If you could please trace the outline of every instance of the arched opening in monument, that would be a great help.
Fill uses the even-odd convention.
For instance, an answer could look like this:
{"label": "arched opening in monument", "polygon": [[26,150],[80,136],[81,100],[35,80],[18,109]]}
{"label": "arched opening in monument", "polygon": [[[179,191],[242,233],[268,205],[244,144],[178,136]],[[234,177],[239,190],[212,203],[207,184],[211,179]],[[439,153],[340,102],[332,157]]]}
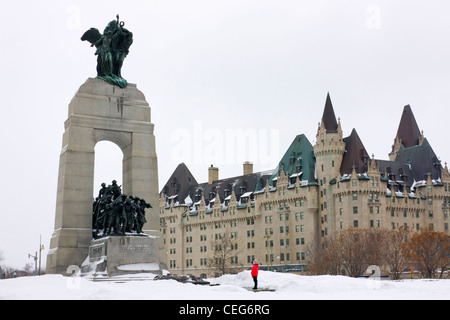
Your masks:
{"label": "arched opening in monument", "polygon": [[94,183],[94,197],[97,197],[102,183],[105,183],[107,186],[111,184],[114,179],[120,187],[123,183],[123,153],[121,149],[114,143],[109,141],[101,141],[96,144],[95,149]]}

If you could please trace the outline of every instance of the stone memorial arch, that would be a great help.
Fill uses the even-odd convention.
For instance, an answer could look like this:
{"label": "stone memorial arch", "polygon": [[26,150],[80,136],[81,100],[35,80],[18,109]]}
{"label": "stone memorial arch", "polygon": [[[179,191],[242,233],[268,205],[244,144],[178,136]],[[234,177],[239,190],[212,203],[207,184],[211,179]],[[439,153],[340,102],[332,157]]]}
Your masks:
{"label": "stone memorial arch", "polygon": [[[122,190],[124,194],[136,196],[144,199],[154,207],[146,210],[146,223],[143,229],[144,233],[159,236],[158,187],[157,156],[155,146],[154,126],[151,122],[151,111],[143,93],[133,84],[129,84],[124,89],[96,78],[89,78],[79,89],[69,105],[68,118],[65,123],[59,169],[55,223],[47,259],[47,273],[67,274],[67,268],[72,265],[81,266],[88,254],[88,249],[92,240],[92,213],[94,186],[95,145],[100,141],[110,141],[119,146],[123,153],[123,185]],[[163,252],[163,245],[160,241],[159,250]],[[111,180],[104,183],[110,184]]]}

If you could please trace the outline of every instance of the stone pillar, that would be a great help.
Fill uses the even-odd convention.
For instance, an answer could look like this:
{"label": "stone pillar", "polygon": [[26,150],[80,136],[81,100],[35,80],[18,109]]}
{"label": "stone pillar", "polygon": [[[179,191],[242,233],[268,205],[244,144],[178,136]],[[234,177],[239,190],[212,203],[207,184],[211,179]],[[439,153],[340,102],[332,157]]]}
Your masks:
{"label": "stone pillar", "polygon": [[[118,144],[124,154],[123,165],[123,194],[137,196],[144,199],[154,207],[146,210],[147,223],[143,226],[144,233],[159,236],[158,185],[157,160],[155,141],[153,133],[154,126],[151,122],[150,108],[142,92],[138,90],[134,84],[130,84],[124,89],[109,84],[99,79],[89,78],[80,88],[69,105],[68,117],[65,124],[59,170],[55,222],[55,226],[47,259],[47,273],[65,274],[69,265],[81,266],[88,253],[92,238],[92,214],[95,150],[96,143],[105,140]],[[163,250],[162,240],[159,249]]]}

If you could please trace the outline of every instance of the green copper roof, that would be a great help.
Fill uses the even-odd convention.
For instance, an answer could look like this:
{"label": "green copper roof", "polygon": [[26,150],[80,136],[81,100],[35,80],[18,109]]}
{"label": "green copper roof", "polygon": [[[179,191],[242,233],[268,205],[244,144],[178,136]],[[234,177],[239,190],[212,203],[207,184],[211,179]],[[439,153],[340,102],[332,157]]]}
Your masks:
{"label": "green copper roof", "polygon": [[295,173],[302,172],[300,176],[300,180],[306,180],[309,182],[316,182],[315,175],[315,164],[314,151],[313,147],[309,141],[304,134],[296,136],[296,137],[282,158],[270,179],[269,185],[273,185],[272,180],[276,178],[282,168],[287,175],[290,176]]}

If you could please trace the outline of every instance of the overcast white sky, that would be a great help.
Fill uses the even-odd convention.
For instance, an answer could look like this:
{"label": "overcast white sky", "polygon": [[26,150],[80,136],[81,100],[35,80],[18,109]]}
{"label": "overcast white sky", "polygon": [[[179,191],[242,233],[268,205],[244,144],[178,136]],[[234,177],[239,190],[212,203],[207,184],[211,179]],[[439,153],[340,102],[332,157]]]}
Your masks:
{"label": "overcast white sky", "polygon": [[[199,182],[207,181],[207,167],[212,163],[220,168],[220,177],[240,176],[245,159],[254,162],[256,171],[272,169],[296,135],[304,133],[313,144],[328,92],[330,92],[336,115],[340,117],[345,136],[355,127],[369,153],[380,159],[388,158],[404,105],[410,104],[421,129],[442,161],[450,161],[446,127],[450,113],[448,101],[450,81],[450,2],[446,0],[423,1],[401,0],[392,1],[336,0],[309,1],[295,0],[217,0],[45,1],[17,0],[1,3],[2,25],[0,59],[1,124],[0,133],[2,180],[0,191],[2,207],[0,211],[0,249],[6,259],[0,263],[20,268],[30,261],[28,254],[37,251],[41,234],[45,248],[43,266],[54,224],[59,156],[69,101],[87,78],[96,76],[94,49],[79,39],[90,26],[101,30],[119,13],[127,28],[134,33],[134,41],[122,70],[123,77],[143,91],[151,107],[156,138],[159,169],[159,189],[163,186],[179,162],[185,162]],[[98,164],[107,169],[102,175],[96,171],[96,184],[114,179],[121,180],[121,154],[117,147],[104,143],[97,148]],[[248,139],[243,142],[229,140],[243,134]]]}

